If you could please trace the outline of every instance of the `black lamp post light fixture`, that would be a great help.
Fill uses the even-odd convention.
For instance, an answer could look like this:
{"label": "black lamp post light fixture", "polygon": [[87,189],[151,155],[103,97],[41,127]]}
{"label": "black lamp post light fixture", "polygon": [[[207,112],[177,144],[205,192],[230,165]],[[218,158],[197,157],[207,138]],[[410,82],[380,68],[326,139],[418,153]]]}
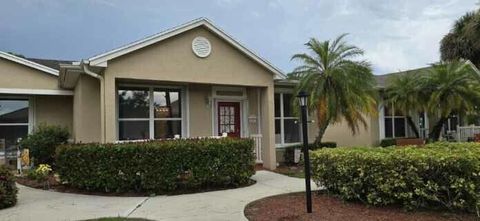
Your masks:
{"label": "black lamp post light fixture", "polygon": [[311,184],[311,175],[310,162],[308,144],[308,138],[307,115],[307,103],[308,97],[309,95],[304,91],[300,91],[297,96],[299,98],[301,111],[302,132],[303,144],[304,163],[304,167],[306,190],[306,201],[307,213],[312,213],[312,207]]}

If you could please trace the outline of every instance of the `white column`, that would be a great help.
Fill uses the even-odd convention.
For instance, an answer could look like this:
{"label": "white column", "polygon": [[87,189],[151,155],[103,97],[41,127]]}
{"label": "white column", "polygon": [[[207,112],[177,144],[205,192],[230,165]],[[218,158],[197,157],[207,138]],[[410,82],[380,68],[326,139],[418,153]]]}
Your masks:
{"label": "white column", "polygon": [[378,114],[379,132],[379,138],[380,140],[385,139],[385,128],[384,111],[384,106],[383,102],[380,102],[378,108]]}

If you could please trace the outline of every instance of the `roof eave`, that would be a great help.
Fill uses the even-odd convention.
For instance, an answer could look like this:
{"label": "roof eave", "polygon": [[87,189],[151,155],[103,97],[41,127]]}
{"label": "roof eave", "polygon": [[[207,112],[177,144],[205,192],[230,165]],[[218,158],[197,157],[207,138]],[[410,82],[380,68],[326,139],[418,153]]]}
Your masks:
{"label": "roof eave", "polygon": [[57,77],[59,76],[59,71],[55,69],[42,65],[37,63],[20,57],[1,51],[0,52],[0,57],[17,63],[43,72],[46,73],[53,75]]}

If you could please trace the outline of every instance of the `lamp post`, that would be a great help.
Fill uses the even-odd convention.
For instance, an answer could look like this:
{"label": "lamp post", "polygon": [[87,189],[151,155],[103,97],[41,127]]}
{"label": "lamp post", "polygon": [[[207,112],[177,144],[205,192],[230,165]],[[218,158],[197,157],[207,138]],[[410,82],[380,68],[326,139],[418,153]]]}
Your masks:
{"label": "lamp post", "polygon": [[311,181],[310,183],[311,176],[309,152],[308,143],[308,138],[307,115],[307,99],[309,95],[304,91],[300,91],[297,96],[299,98],[301,110],[301,115],[303,142],[304,164],[306,191],[306,201],[307,213],[312,213],[312,209],[311,188]]}

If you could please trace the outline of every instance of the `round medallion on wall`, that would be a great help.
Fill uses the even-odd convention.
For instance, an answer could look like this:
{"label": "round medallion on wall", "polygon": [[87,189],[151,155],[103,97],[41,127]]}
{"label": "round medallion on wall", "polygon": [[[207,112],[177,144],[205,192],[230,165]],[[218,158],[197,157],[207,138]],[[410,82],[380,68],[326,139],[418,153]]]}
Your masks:
{"label": "round medallion on wall", "polygon": [[195,55],[201,58],[204,58],[209,56],[211,52],[211,45],[209,41],[205,37],[197,36],[192,42],[192,49]]}

